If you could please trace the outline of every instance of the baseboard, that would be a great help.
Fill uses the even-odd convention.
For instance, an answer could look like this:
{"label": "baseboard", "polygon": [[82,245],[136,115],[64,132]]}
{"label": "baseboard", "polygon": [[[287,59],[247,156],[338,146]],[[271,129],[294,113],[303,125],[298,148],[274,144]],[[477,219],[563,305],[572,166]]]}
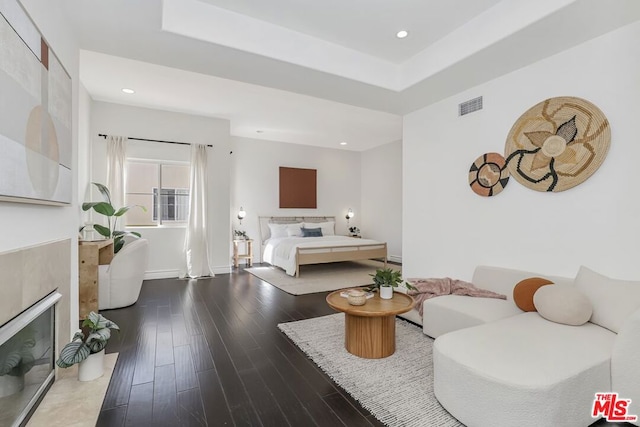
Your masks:
{"label": "baseboard", "polygon": [[232,271],[232,266],[230,265],[226,265],[228,266],[214,266],[212,269],[213,273],[216,274],[230,274]]}
{"label": "baseboard", "polygon": [[388,258],[388,260],[393,262],[400,263],[401,265],[402,261],[402,257],[401,256],[393,255],[389,255]]}
{"label": "baseboard", "polygon": [[180,276],[180,271],[176,269],[177,270],[164,270],[146,271],[144,276],[144,280],[161,279],[172,278],[176,278]]}
{"label": "baseboard", "polygon": [[[177,269],[172,270],[161,270],[149,271],[145,272],[144,280],[162,279],[171,278],[176,278],[180,277],[181,272]],[[226,266],[216,266],[212,267],[212,272],[215,274],[231,274],[231,264]]]}

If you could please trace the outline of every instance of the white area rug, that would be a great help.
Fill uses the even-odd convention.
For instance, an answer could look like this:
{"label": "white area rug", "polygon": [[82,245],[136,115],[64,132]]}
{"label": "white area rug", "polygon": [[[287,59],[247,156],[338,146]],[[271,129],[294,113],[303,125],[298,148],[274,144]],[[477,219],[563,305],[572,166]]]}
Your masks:
{"label": "white area rug", "polygon": [[[299,278],[287,275],[283,270],[277,267],[269,266],[252,267],[244,270],[290,294],[297,295],[329,291],[358,286],[368,285],[372,283],[372,277],[368,275],[374,273],[376,269],[384,266],[383,262],[373,261],[355,261],[324,264],[302,266]],[[400,269],[399,265],[387,264],[389,268]]]}
{"label": "white area rug", "polygon": [[299,347],[328,375],[380,421],[391,427],[424,427],[431,426],[446,427],[462,425],[441,406],[434,396],[433,387],[432,339],[423,334],[419,327],[400,320],[396,320],[396,351],[392,356],[382,359],[363,359],[350,354],[344,349],[344,315],[340,313],[323,317],[281,324],[277,326]]}

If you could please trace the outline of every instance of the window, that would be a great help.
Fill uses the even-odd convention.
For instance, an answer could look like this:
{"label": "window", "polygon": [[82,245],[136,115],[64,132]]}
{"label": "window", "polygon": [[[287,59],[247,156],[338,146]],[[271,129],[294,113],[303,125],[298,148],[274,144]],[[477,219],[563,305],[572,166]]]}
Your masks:
{"label": "window", "polygon": [[129,226],[155,226],[165,224],[179,224],[187,222],[189,205],[189,172],[190,168],[188,164],[138,160],[128,160],[126,166],[125,205],[140,205],[146,208],[146,212],[140,209],[131,209],[125,216],[125,223]]}
{"label": "window", "polygon": [[158,193],[158,188],[153,188],[153,220],[158,221],[158,211],[161,210],[161,222],[172,221],[184,222],[187,220],[188,210],[188,199],[189,193],[188,189],[183,189],[163,188],[160,196],[162,200],[157,201]]}

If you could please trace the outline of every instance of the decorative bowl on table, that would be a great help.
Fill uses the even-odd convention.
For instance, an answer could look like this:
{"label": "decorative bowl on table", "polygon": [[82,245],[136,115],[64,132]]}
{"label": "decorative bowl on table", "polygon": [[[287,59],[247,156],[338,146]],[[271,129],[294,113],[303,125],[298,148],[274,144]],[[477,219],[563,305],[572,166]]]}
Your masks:
{"label": "decorative bowl on table", "polygon": [[354,306],[364,305],[366,302],[366,292],[362,290],[348,290],[347,300],[350,305],[356,305]]}

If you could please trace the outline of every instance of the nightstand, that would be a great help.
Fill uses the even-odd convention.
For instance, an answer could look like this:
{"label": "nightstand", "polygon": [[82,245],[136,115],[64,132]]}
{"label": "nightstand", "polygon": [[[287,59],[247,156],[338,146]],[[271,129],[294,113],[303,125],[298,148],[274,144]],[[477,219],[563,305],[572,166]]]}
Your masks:
{"label": "nightstand", "polygon": [[[240,259],[245,259],[248,267],[252,266],[253,251],[252,249],[253,239],[233,239],[233,253],[234,267],[238,268]],[[245,253],[239,253],[239,244],[244,241],[245,247]]]}

